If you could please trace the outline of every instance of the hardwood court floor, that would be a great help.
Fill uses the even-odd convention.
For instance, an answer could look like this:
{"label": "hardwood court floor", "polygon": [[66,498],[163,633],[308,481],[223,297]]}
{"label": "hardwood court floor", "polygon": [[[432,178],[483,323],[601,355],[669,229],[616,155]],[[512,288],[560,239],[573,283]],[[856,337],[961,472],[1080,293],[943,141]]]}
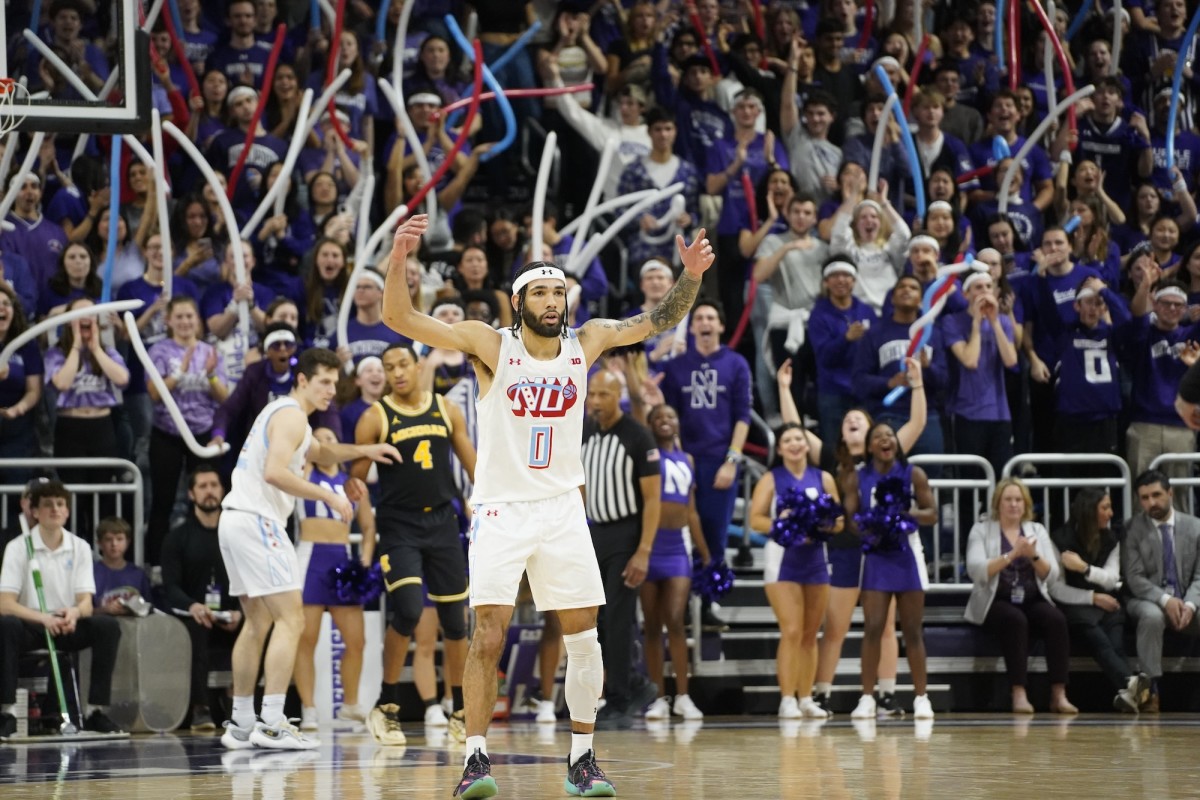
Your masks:
{"label": "hardwood court floor", "polygon": [[[765,718],[711,718],[698,727],[691,723],[597,734],[602,764],[624,798],[689,798],[1021,798],[1179,798],[1200,796],[1200,717],[1176,715],[1142,719],[1091,715],[1063,721],[1042,713],[1036,717],[940,715],[931,729],[918,729],[911,720],[853,726],[844,716],[827,723],[784,724]],[[214,736],[140,736],[124,743],[0,746],[0,796],[7,800],[193,800],[390,800],[394,798],[449,798],[461,772],[461,749],[425,740],[419,725],[413,725],[407,748],[381,748],[366,734],[322,731],[322,748],[306,753],[223,751]],[[529,800],[565,797],[562,785],[569,734],[564,724],[550,730],[515,724],[495,726],[488,739],[502,798]]]}

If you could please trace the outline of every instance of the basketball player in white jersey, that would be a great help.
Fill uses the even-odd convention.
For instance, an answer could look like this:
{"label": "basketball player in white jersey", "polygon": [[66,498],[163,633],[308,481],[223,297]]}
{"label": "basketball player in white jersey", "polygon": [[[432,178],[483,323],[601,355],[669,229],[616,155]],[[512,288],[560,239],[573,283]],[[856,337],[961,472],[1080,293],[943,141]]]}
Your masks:
{"label": "basketball player in white jersey", "polygon": [[691,308],[714,253],[702,229],[690,248],[680,236],[675,240],[685,268],[676,284],[653,311],[622,320],[593,319],[576,331],[567,327],[566,274],[551,262],[534,262],[523,267],[514,280],[511,300],[516,320],[511,329],[496,330],[476,320],[447,325],[413,308],[405,281],[405,263],[429,225],[422,214],[405,222],[395,233],[384,298],[384,321],[398,333],[431,346],[462,351],[473,360],[479,383],[477,404],[479,435],[470,554],[470,602],[477,616],[464,677],[467,742],[465,770],[454,795],[466,798],[489,798],[499,791],[491,774],[485,736],[497,692],[495,677],[523,570],[527,571],[537,609],[558,611],[568,655],[565,689],[573,735],[565,788],[571,796],[615,796],[616,790],[597,765],[592,744],[597,702],[603,687],[603,668],[596,628],[597,610],[606,599],[586,520],[580,487],[584,484],[581,449],[588,367],[607,349],[635,344],[674,327]]}
{"label": "basketball player in white jersey", "polygon": [[[230,594],[240,598],[245,621],[232,652],[234,707],[221,742],[228,748],[313,749],[320,742],[304,735],[284,717],[283,706],[304,624],[302,597],[303,576],[285,526],[297,498],[321,501],[347,522],[353,516],[351,501],[364,500],[334,492],[300,477],[305,460],[327,466],[363,457],[382,462],[399,461],[399,453],[389,444],[356,445],[322,444],[314,440],[307,419],[312,412],[326,410],[333,398],[341,365],[335,353],[321,347],[303,351],[296,366],[296,383],[289,395],[270,402],[256,418],[232,472],[232,489],[224,500],[218,531],[220,547],[230,580]],[[267,633],[272,634],[265,661],[265,684],[262,708],[257,720],[254,711],[254,692]]]}

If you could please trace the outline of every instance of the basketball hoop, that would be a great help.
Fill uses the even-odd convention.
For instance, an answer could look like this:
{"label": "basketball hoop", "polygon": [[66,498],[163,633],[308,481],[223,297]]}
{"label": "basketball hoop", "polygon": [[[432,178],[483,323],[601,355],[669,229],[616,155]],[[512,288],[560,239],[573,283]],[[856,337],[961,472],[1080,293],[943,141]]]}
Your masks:
{"label": "basketball hoop", "polygon": [[0,136],[4,136],[19,126],[27,116],[31,103],[30,93],[25,85],[12,78],[0,78]]}

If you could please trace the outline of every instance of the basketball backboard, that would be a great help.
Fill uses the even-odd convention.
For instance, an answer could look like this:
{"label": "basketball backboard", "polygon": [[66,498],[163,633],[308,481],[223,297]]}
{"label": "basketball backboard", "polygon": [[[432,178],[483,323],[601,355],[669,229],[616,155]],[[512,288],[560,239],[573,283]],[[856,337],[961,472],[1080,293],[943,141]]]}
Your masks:
{"label": "basketball backboard", "polygon": [[[108,134],[139,133],[149,129],[151,94],[149,54],[149,35],[139,28],[139,0],[95,0],[95,5],[109,13],[98,17],[111,19],[115,44],[108,54],[108,67],[116,75],[108,100],[92,100],[84,92],[71,92],[78,99],[53,99],[38,92],[39,77],[35,67],[30,76],[30,64],[36,65],[40,57],[28,31],[14,28],[26,21],[9,14],[0,16],[0,42],[8,44],[7,48],[0,48],[0,77],[26,77],[34,93],[21,96],[13,107],[5,108],[3,114],[24,115],[16,130],[71,133]],[[42,3],[32,3],[36,9]]]}

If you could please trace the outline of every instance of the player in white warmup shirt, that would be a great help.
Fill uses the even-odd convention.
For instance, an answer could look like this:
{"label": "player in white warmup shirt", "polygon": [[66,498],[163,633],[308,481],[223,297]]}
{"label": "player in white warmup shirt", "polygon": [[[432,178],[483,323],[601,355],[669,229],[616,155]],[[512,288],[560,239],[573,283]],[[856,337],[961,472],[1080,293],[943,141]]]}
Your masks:
{"label": "player in white warmup shirt", "polygon": [[[312,412],[326,410],[333,398],[341,365],[334,351],[314,347],[302,353],[296,365],[296,383],[289,395],[270,402],[254,421],[232,475],[232,489],[225,498],[218,529],[220,547],[230,580],[230,594],[240,598],[245,622],[233,649],[233,711],[221,740],[227,748],[313,749],[320,742],[299,732],[283,715],[284,698],[292,675],[299,638],[304,626],[302,596],[303,576],[285,526],[297,498],[322,501],[345,521],[352,518],[351,502],[365,499],[336,493],[304,479],[300,474],[305,461],[327,466],[363,457],[388,463],[399,460],[399,453],[389,444],[355,445],[321,444],[314,440],[307,419]],[[272,633],[265,660],[265,687],[261,712],[256,720],[253,695],[267,633]]]}
{"label": "player in white warmup shirt", "polygon": [[[527,571],[537,609],[557,611],[568,656],[564,689],[573,731],[565,787],[568,795],[615,796],[616,789],[597,765],[592,743],[597,703],[603,687],[603,667],[596,629],[598,607],[606,600],[579,489],[584,483],[581,449],[588,368],[606,349],[638,343],[677,325],[695,301],[703,274],[715,258],[702,229],[691,246],[676,238],[684,269],[674,287],[653,311],[622,320],[593,319],[576,331],[567,327],[566,274],[551,262],[534,262],[523,267],[514,280],[511,300],[516,319],[512,329],[496,330],[476,320],[449,325],[413,309],[403,267],[429,224],[422,214],[405,222],[395,234],[384,298],[384,321],[398,333],[431,346],[462,351],[473,360],[479,383],[477,402],[479,438],[474,488],[470,554],[470,602],[477,616],[464,676],[467,746],[464,773],[454,795],[466,798],[487,798],[499,792],[491,775],[485,737],[497,690],[495,677],[523,570]],[[626,580],[634,587],[644,579],[649,554],[631,560]]]}

